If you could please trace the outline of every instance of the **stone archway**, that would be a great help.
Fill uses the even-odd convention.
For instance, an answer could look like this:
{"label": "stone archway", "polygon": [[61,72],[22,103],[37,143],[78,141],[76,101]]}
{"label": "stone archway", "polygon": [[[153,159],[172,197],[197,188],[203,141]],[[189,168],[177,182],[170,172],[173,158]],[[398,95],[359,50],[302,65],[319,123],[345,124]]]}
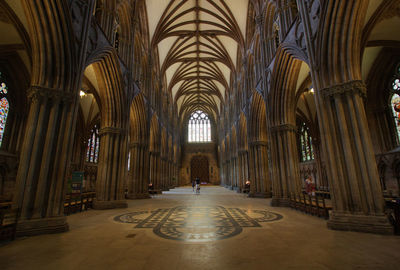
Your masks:
{"label": "stone archway", "polygon": [[194,156],[191,160],[191,181],[192,181],[198,177],[199,178],[201,182],[209,182],[209,161],[207,157],[205,156],[201,156],[197,155],[199,156]]}

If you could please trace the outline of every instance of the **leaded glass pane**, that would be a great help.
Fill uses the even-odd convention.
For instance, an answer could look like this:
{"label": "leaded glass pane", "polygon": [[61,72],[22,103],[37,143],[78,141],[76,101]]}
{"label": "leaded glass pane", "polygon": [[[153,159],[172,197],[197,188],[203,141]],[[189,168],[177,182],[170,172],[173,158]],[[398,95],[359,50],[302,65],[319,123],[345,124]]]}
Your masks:
{"label": "leaded glass pane", "polygon": [[391,101],[391,105],[394,118],[396,127],[397,135],[400,142],[400,118],[399,120],[400,114],[400,96],[397,94],[393,94]]}

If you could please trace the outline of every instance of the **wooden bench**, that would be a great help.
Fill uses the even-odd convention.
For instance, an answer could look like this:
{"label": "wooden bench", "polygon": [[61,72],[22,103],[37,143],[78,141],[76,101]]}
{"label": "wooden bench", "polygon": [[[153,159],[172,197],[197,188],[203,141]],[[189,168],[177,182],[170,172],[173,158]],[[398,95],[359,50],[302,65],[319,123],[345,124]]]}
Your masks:
{"label": "wooden bench", "polygon": [[73,195],[75,196],[67,195],[65,200],[64,203],[64,214],[67,215],[83,211],[83,210],[87,210],[93,207],[93,201],[95,197],[95,192],[86,192],[88,193],[83,193],[79,195]]}
{"label": "wooden bench", "polygon": [[327,205],[325,198],[321,196],[312,196],[307,194],[301,193],[291,193],[290,196],[289,201],[289,205],[290,207],[312,215],[315,215],[319,217],[329,218],[329,212],[332,208],[333,207]]}

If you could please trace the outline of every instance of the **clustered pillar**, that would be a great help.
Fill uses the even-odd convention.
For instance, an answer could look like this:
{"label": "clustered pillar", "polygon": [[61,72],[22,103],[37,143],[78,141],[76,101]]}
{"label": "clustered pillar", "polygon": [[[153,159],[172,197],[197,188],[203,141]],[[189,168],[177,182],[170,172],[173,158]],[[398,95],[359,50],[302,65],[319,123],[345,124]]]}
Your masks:
{"label": "clustered pillar", "polygon": [[283,125],[278,125],[271,128],[271,152],[273,187],[273,195],[271,204],[274,206],[288,206],[289,202],[290,192],[299,193],[301,190],[301,183],[299,167],[299,157],[296,139],[297,126],[289,124],[281,124]]}
{"label": "clustered pillar", "polygon": [[238,155],[239,165],[239,169],[240,187],[241,192],[244,188],[246,181],[249,180],[248,160],[248,151],[246,150],[239,150]]}
{"label": "clustered pillar", "polygon": [[321,126],[322,140],[325,144],[325,154],[331,181],[331,192],[333,207],[328,223],[328,227],[333,229],[350,230],[380,233],[393,233],[393,228],[384,213],[384,203],[374,154],[366,117],[363,98],[366,94],[366,87],[362,81],[353,81],[321,89],[317,94],[318,105],[323,108],[319,115]]}
{"label": "clustered pillar", "polygon": [[161,193],[161,188],[159,168],[160,166],[160,152],[155,151],[151,151],[150,154],[150,182],[153,186],[154,191],[158,193]]}
{"label": "clustered pillar", "polygon": [[126,131],[120,128],[112,127],[103,127],[100,131],[100,150],[96,188],[96,199],[94,202],[94,209],[100,209],[123,208],[128,206],[125,200],[124,189],[124,182],[126,169],[127,145],[127,140]]}
{"label": "clustered pillar", "polygon": [[66,182],[67,166],[71,152],[71,141],[76,110],[77,96],[60,89],[52,89],[40,86],[32,86],[29,92],[31,102],[23,146],[21,152],[21,157],[16,182],[16,193],[14,199],[14,203],[19,210],[19,221],[17,227],[17,235],[19,236],[68,231],[68,225],[64,216],[63,205]]}
{"label": "clustered pillar", "polygon": [[250,172],[250,190],[249,197],[271,197],[271,187],[269,174],[268,167],[268,158],[267,143],[263,141],[255,141],[250,144],[250,165],[251,163]]}
{"label": "clustered pillar", "polygon": [[129,173],[128,186],[128,190],[127,199],[141,199],[150,198],[148,191],[149,177],[149,159],[148,148],[147,144],[138,142],[131,143],[129,148],[131,153],[130,166],[131,169]]}

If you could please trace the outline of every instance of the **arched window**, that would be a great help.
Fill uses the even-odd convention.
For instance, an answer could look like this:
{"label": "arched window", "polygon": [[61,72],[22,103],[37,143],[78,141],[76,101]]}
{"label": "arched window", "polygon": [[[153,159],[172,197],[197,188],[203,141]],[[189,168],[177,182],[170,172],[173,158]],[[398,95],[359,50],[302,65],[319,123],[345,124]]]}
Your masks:
{"label": "arched window", "polygon": [[98,159],[100,144],[99,129],[97,124],[96,124],[91,131],[90,136],[88,140],[87,151],[86,158],[86,162],[95,163],[99,162],[98,161]]}
{"label": "arched window", "polygon": [[397,136],[400,143],[400,64],[396,67],[396,71],[392,80],[391,85],[391,89],[392,93],[390,101],[391,106],[394,119],[396,128]]}
{"label": "arched window", "polygon": [[188,125],[188,142],[211,142],[211,125],[210,120],[207,114],[199,110],[191,114]]}
{"label": "arched window", "polygon": [[9,102],[7,98],[8,88],[5,82],[2,80],[1,73],[0,74],[0,146],[1,146],[4,136],[4,135],[6,124],[7,119],[9,111]]}
{"label": "arched window", "polygon": [[273,26],[274,32],[274,39],[276,47],[277,50],[280,44],[279,29],[278,22],[275,22]]}
{"label": "arched window", "polygon": [[314,152],[312,142],[312,138],[308,127],[303,121],[300,126],[299,140],[301,161],[304,162],[314,160]]}

